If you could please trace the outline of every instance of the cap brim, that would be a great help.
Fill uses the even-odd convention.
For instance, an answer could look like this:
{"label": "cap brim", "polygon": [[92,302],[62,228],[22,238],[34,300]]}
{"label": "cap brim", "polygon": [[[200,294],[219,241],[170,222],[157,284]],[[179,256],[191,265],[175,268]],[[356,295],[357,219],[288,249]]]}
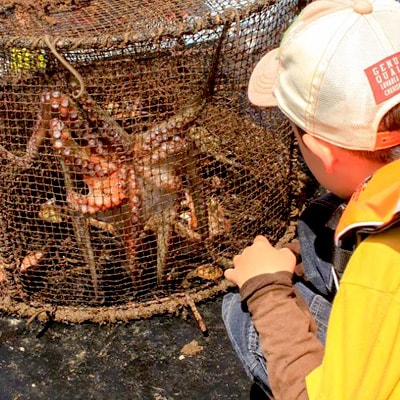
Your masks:
{"label": "cap brim", "polygon": [[248,86],[248,95],[250,102],[257,106],[268,107],[277,106],[276,100],[273,94],[273,90],[276,82],[279,64],[278,53],[278,47],[265,55],[256,65],[251,75]]}

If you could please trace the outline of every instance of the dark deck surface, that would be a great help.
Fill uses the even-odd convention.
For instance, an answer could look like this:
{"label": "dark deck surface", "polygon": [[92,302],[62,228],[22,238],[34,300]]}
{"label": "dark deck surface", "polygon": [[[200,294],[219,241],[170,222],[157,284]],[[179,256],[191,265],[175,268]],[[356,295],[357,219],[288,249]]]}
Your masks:
{"label": "dark deck surface", "polygon": [[[221,318],[222,295],[197,306],[209,330],[209,336],[205,337],[190,312],[185,316],[158,316],[148,320],[134,321],[124,324],[98,326],[93,324],[69,325],[53,323],[46,332],[42,332],[44,324],[36,321],[27,326],[26,320],[0,314],[0,400],[89,400],[122,400],[129,399],[158,400],[187,399],[193,400],[236,399],[250,399],[251,382],[244,372],[230,345]],[[189,349],[192,355],[182,354],[182,348],[190,343]]]}

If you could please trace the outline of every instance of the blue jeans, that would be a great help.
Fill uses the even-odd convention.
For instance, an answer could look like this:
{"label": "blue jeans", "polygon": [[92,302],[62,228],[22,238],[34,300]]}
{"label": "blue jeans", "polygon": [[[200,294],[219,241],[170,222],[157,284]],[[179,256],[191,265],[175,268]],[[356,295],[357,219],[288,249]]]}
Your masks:
{"label": "blue jeans", "polygon": [[[318,328],[318,339],[325,345],[327,326],[331,308],[331,302],[335,293],[333,285],[332,268],[331,262],[333,249],[333,238],[334,230],[326,225],[335,211],[343,201],[331,194],[327,194],[310,203],[298,222],[298,234],[301,247],[302,257],[306,279],[295,284],[298,290],[305,300]],[[224,296],[222,307],[222,316],[230,340],[247,374],[255,383],[259,384],[266,393],[273,396],[269,386],[267,364],[260,346],[258,334],[253,324],[250,314],[243,310],[239,293],[232,292]]]}

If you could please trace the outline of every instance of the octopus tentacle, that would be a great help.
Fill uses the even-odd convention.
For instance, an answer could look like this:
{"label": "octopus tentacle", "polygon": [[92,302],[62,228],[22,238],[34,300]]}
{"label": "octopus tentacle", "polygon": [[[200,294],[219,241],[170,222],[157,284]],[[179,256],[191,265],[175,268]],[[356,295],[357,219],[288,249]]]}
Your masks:
{"label": "octopus tentacle", "polygon": [[137,289],[141,280],[140,271],[137,264],[138,252],[138,248],[141,234],[143,230],[143,224],[142,217],[143,213],[142,206],[142,197],[138,179],[133,170],[128,169],[125,181],[126,183],[126,191],[128,199],[128,204],[130,212],[130,219],[129,223],[124,225],[122,232],[127,253],[127,266],[132,278],[134,286]]}
{"label": "octopus tentacle", "polygon": [[131,155],[132,151],[132,140],[130,135],[106,112],[101,109],[92,98],[91,98],[86,94],[81,97],[82,98],[78,101],[82,108],[82,112],[89,123],[89,126],[97,129],[100,135],[106,140],[113,149],[114,153],[125,159]]}
{"label": "octopus tentacle", "polygon": [[82,179],[88,187],[88,194],[82,194],[71,190],[67,195],[67,201],[71,208],[86,213],[93,214],[100,211],[105,211],[111,208],[119,206],[127,196],[125,192],[126,168],[122,167],[117,159],[111,154],[104,152],[105,148],[103,144],[97,136],[91,132],[90,123],[86,124],[82,121],[77,108],[71,100],[55,91],[52,91],[50,98],[52,118],[50,122],[50,140],[54,148],[63,159],[65,163],[73,168],[75,172],[82,174]]}
{"label": "octopus tentacle", "polygon": [[185,138],[181,136],[182,130],[195,120],[203,108],[205,103],[205,99],[197,99],[191,104],[183,109],[182,111],[166,120],[159,123],[152,127],[147,131],[141,133],[135,136],[133,147],[133,153],[136,155],[140,155],[144,153],[160,154],[160,161],[163,157],[182,151],[187,145]]}
{"label": "octopus tentacle", "polygon": [[0,157],[9,161],[14,166],[21,168],[29,168],[39,152],[39,149],[47,135],[48,123],[51,117],[50,110],[50,92],[46,92],[41,95],[40,102],[40,107],[33,130],[32,134],[27,142],[25,154],[21,156],[16,155],[9,151],[4,147],[0,145]]}

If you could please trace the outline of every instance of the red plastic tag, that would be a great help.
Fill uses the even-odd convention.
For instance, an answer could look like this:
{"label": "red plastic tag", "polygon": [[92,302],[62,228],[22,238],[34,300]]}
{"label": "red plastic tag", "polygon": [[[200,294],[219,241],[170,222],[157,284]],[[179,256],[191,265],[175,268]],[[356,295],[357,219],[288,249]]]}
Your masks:
{"label": "red plastic tag", "polygon": [[400,52],[388,57],[365,69],[365,72],[369,81],[377,105],[378,104],[400,93]]}

